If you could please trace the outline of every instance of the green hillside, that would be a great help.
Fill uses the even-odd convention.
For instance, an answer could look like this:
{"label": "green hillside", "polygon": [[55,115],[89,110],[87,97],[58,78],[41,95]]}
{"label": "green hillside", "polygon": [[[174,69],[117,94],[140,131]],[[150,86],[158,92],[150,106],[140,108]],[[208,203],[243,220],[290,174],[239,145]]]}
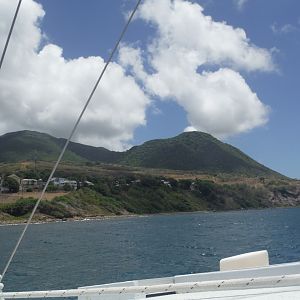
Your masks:
{"label": "green hillside", "polygon": [[[22,131],[18,132],[8,133],[0,137],[0,162],[14,162],[30,160],[40,160],[51,161],[56,160],[58,156],[61,149],[61,143],[58,139],[47,134],[37,132],[29,131]],[[85,159],[77,155],[69,150],[67,150],[65,154],[65,160],[79,162]]]}
{"label": "green hillside", "polygon": [[[102,147],[95,147],[71,142],[67,151],[64,157],[64,161],[77,162],[99,162],[109,164],[117,164],[135,167],[192,171],[192,170],[205,173],[216,173],[243,174],[251,176],[281,176],[281,175],[258,163],[233,146],[222,142],[208,134],[199,132],[187,132],[172,138],[149,141],[139,146],[135,146],[125,152],[116,152],[108,150]],[[30,131],[21,131],[7,134],[0,137],[0,162],[16,162],[29,160],[52,161],[56,159],[66,139],[56,138],[46,134]]]}
{"label": "green hillside", "polygon": [[[43,200],[38,207],[34,220],[47,221],[61,219],[66,219],[136,214],[147,214],[202,211],[217,211],[275,207],[291,207],[299,205],[300,193],[300,187],[298,182],[268,179],[258,184],[232,183],[217,183],[209,180],[195,179],[191,180],[185,179],[177,180],[172,178],[143,175],[124,175],[116,177],[104,176],[91,176],[87,178],[95,184],[90,188],[84,187],[64,195],[59,195],[49,200]],[[29,197],[28,193],[24,193],[24,198],[0,203],[0,223],[9,222],[7,223],[23,222],[32,210],[37,200]]]}
{"label": "green hillside", "polygon": [[279,174],[258,163],[233,146],[220,141],[208,134],[199,132],[187,132],[179,135],[173,138],[156,140],[149,141],[140,146],[132,147],[127,153],[120,163],[132,166],[152,168],[174,169],[181,170],[196,170],[210,173],[214,172],[219,173],[241,173],[249,175],[274,176],[278,176]]}
{"label": "green hillside", "polygon": [[[62,138],[56,138],[48,134],[31,131],[25,130],[27,131],[22,131],[10,133],[0,136],[0,162],[15,162],[31,160],[46,161],[52,161],[57,159],[62,148],[66,140]],[[79,162],[94,161],[98,161],[110,163],[118,159],[123,154],[118,152],[110,151],[101,147],[95,147],[84,145],[78,143],[70,142],[69,146],[64,156],[64,161]]]}
{"label": "green hillside", "polygon": [[[81,157],[82,159],[94,162],[112,163],[116,163],[122,159],[125,153],[112,151],[102,147],[95,147],[87,145],[79,144],[81,143],[70,142],[69,147],[68,146],[69,151]],[[60,139],[61,145],[65,144],[65,139]]]}

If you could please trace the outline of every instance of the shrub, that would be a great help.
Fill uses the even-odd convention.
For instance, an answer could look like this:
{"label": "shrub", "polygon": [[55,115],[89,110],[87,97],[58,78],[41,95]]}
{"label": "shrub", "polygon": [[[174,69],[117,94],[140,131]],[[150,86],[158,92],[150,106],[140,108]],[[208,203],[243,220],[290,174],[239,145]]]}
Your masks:
{"label": "shrub", "polygon": [[47,188],[47,192],[54,192],[58,190],[58,188],[52,184],[49,184]]}
{"label": "shrub", "polygon": [[70,184],[66,184],[63,186],[63,190],[66,191],[72,191],[73,189],[73,188]]}
{"label": "shrub", "polygon": [[13,193],[17,193],[19,190],[19,183],[15,180],[11,178],[7,177],[8,178],[5,178],[3,182],[3,186],[9,189],[9,192]]}
{"label": "shrub", "polygon": [[22,198],[12,204],[9,204],[2,208],[2,212],[3,211],[13,216],[15,216],[17,217],[25,215],[33,210],[33,208],[37,200],[32,198]]}

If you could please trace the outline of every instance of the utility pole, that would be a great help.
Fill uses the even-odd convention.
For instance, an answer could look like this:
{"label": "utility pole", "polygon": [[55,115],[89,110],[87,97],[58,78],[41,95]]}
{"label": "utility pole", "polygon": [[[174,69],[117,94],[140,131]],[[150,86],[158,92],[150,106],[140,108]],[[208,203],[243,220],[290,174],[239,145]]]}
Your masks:
{"label": "utility pole", "polygon": [[0,192],[2,192],[3,185],[4,175],[3,173],[0,178]]}
{"label": "utility pole", "polygon": [[2,193],[2,176],[0,179],[0,193]]}
{"label": "utility pole", "polygon": [[36,176],[36,172],[37,170],[36,171],[37,157],[37,152],[35,149],[34,156],[34,173]]}

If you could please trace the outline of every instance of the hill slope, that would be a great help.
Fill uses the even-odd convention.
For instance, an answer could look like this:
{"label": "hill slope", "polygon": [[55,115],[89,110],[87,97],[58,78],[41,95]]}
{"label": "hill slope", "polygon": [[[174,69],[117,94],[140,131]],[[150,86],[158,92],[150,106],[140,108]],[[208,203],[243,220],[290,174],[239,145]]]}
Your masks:
{"label": "hill slope", "polygon": [[242,173],[252,175],[275,175],[275,172],[260,164],[255,161],[236,148],[228,144],[222,142],[208,134],[199,132],[187,132],[179,135],[173,138],[149,141],[140,146],[134,147],[127,151],[121,163],[132,166],[154,168],[185,170],[195,170],[207,172],[236,173]]}
{"label": "hill slope", "polygon": [[[16,162],[24,160],[45,160],[49,161],[53,160],[57,158],[60,150],[61,149],[61,145],[58,139],[47,134],[30,131],[22,131],[18,132],[8,133],[0,137],[0,162]],[[83,159],[79,156],[69,150],[65,154],[65,160],[76,161],[83,161]]]}
{"label": "hill slope", "polygon": [[[25,130],[23,131],[8,133],[0,137],[0,162],[16,162],[30,160],[35,160],[51,161],[56,160],[66,140],[62,138],[56,138],[48,134]],[[69,146],[64,156],[65,161],[81,162],[88,161],[99,161],[109,163],[119,160],[123,153],[110,151],[102,147],[94,147],[73,142],[70,142]]]}
{"label": "hill slope", "polygon": [[[101,147],[94,147],[72,142],[71,142],[63,160],[78,162],[96,162],[120,164],[137,167],[182,170],[193,170],[205,173],[233,173],[244,174],[252,176],[282,176],[255,161],[236,148],[222,142],[208,134],[199,132],[184,133],[172,138],[149,141],[139,146],[135,146],[125,152],[114,152]],[[41,160],[50,161],[57,158],[60,150],[66,139],[59,139],[46,134],[30,131],[21,131],[7,134],[0,137],[0,162],[15,162],[27,160]]]}

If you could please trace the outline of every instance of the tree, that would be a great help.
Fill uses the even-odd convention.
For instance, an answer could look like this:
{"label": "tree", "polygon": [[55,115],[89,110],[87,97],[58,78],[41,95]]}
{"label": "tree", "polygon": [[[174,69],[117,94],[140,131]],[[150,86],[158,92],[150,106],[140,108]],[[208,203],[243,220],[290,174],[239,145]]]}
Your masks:
{"label": "tree", "polygon": [[47,188],[47,192],[54,192],[58,190],[57,186],[54,185],[53,182],[50,182]]}
{"label": "tree", "polygon": [[66,183],[63,187],[64,191],[72,191],[73,189],[73,187],[71,185],[67,183],[67,185]]}
{"label": "tree", "polygon": [[19,183],[15,180],[11,178],[8,177],[4,179],[3,183],[3,187],[4,187],[8,188],[10,193],[17,193],[19,190]]}

